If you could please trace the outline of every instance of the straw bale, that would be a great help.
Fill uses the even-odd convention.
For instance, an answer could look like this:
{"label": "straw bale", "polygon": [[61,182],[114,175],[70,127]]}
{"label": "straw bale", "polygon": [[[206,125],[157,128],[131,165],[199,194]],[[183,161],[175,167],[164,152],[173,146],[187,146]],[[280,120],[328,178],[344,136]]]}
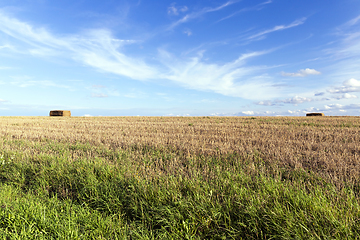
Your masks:
{"label": "straw bale", "polygon": [[71,116],[71,112],[67,110],[54,110],[50,111],[50,116],[56,116],[69,117]]}
{"label": "straw bale", "polygon": [[325,116],[325,114],[323,113],[307,113],[306,116]]}

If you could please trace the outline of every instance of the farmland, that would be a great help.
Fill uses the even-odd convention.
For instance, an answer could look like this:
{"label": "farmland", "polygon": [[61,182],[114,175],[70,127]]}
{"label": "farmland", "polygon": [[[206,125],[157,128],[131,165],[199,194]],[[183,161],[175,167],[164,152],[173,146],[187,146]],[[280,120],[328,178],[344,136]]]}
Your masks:
{"label": "farmland", "polygon": [[325,239],[359,239],[360,233],[360,117],[87,117],[0,117],[0,236],[16,239],[232,239]]}

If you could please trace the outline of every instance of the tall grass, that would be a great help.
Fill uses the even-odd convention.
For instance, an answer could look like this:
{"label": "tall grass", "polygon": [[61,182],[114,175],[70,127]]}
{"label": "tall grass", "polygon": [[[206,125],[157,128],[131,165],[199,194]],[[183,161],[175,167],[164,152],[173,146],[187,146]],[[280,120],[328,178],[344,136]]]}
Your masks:
{"label": "tall grass", "polygon": [[126,149],[113,148],[105,143],[96,145],[88,143],[69,142],[43,138],[39,141],[24,139],[12,139],[5,137],[0,140],[0,236],[4,239],[360,239],[360,215],[359,188],[356,184],[338,185],[314,171],[300,168],[285,167],[274,162],[263,160],[261,151],[246,155],[235,152],[217,155],[193,155],[186,158],[186,153],[167,146],[160,147],[132,145]]}

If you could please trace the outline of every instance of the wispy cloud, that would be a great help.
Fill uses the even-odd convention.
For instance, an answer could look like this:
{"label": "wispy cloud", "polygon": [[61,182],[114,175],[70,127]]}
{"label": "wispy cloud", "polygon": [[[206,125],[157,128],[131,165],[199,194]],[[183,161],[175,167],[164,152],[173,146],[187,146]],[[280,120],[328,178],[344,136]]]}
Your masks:
{"label": "wispy cloud", "polygon": [[305,17],[302,18],[297,20],[288,25],[279,25],[267,30],[260,32],[249,37],[248,39],[251,40],[261,39],[266,35],[273,32],[280,31],[291,28],[304,24],[307,18]]}
{"label": "wispy cloud", "polygon": [[297,72],[293,73],[288,73],[284,72],[280,73],[283,75],[281,76],[299,77],[305,77],[309,75],[318,75],[322,73],[314,69],[306,68],[307,69],[302,69]]}
{"label": "wispy cloud", "polygon": [[359,23],[360,23],[360,15],[356,17],[347,22],[342,26],[346,27],[351,27]]}
{"label": "wispy cloud", "polygon": [[358,66],[359,62],[360,50],[360,33],[358,25],[360,24],[360,14],[358,17],[354,18],[342,25],[336,28],[334,34],[340,37],[339,42],[341,43],[336,47],[330,48],[323,50],[333,58],[337,60],[343,60],[347,59],[348,61],[346,65],[354,69],[356,69],[352,67]]}
{"label": "wispy cloud", "polygon": [[0,46],[0,50],[5,49],[10,49],[13,47],[11,45],[7,44]]}
{"label": "wispy cloud", "polygon": [[[122,51],[128,44],[134,44],[135,42],[131,40],[115,39],[110,31],[102,29],[88,30],[81,35],[61,36],[57,36],[42,28],[37,28],[13,18],[0,14],[0,30],[10,36],[27,44],[19,46],[30,54],[29,49],[52,50],[51,55],[55,50],[60,57],[69,58],[85,64],[101,71],[107,72],[137,80],[170,80],[186,88],[204,91],[209,91],[225,95],[251,99],[272,98],[278,96],[280,89],[275,86],[272,78],[265,74],[256,74],[267,66],[246,66],[247,59],[258,57],[274,50],[260,51],[256,51],[240,55],[236,60],[221,64],[209,63],[202,59],[201,53],[195,57],[189,58],[178,58],[163,50],[159,49],[159,54],[156,59],[152,59],[153,65],[148,64],[146,61],[138,57],[135,58],[127,55]],[[56,86],[50,81],[35,81],[28,79],[29,80],[18,81],[13,83],[23,87],[32,85],[41,84],[44,86]],[[217,11],[236,2],[230,1],[216,8],[208,8],[190,17],[198,16],[207,12]],[[96,95],[102,92],[95,92]],[[42,52],[46,55],[46,50]]]}
{"label": "wispy cloud", "polygon": [[252,7],[249,7],[241,9],[217,21],[217,23],[233,17],[243,12],[251,11],[256,10],[260,10],[267,4],[273,3],[272,2],[272,0],[268,0],[268,1],[258,4]]}
{"label": "wispy cloud", "polygon": [[338,39],[324,49],[323,52],[327,55],[329,59],[332,59],[333,63],[326,68],[327,73],[327,78],[333,82],[332,86],[328,86],[325,90],[328,95],[329,93],[331,98],[348,102],[350,102],[345,100],[350,99],[354,99],[359,94],[352,94],[360,92],[360,82],[357,77],[360,76],[360,32],[359,27],[360,21],[360,16],[358,16],[332,30],[334,34]]}
{"label": "wispy cloud", "polygon": [[273,97],[280,92],[277,88],[273,86],[272,79],[268,76],[263,75],[257,76],[253,74],[261,67],[246,67],[245,64],[248,59],[266,54],[270,51],[255,52],[244,54],[234,61],[222,65],[206,63],[202,61],[202,55],[185,60],[178,59],[174,56],[164,50],[159,50],[160,58],[162,62],[168,70],[168,72],[162,75],[162,78],[171,80],[178,83],[183,86],[188,88],[205,91],[211,91],[225,95],[245,98],[250,99],[258,99],[262,96]]}
{"label": "wispy cloud", "polygon": [[170,15],[179,15],[180,12],[184,12],[188,11],[188,7],[186,6],[177,7],[175,3],[172,3],[170,7],[168,7],[168,9],[167,13]]}
{"label": "wispy cloud", "polygon": [[44,56],[51,52],[51,56],[55,54],[62,55],[66,54],[76,60],[84,63],[97,69],[129,77],[135,79],[142,80],[152,78],[156,75],[156,70],[148,65],[142,60],[129,57],[117,50],[125,45],[135,43],[131,40],[127,40],[117,39],[113,37],[110,31],[102,29],[89,30],[81,36],[77,35],[67,36],[56,36],[52,34],[47,30],[43,28],[37,28],[13,18],[8,17],[0,11],[0,30],[8,35],[29,45],[27,52],[34,55],[34,51]]}
{"label": "wispy cloud", "polygon": [[199,18],[200,17],[207,13],[218,11],[231,5],[237,2],[239,2],[239,0],[237,1],[229,1],[219,6],[214,8],[206,7],[199,11],[190,13],[186,15],[177,21],[172,23],[170,26],[168,26],[167,30],[171,30],[180,25],[193,19]]}

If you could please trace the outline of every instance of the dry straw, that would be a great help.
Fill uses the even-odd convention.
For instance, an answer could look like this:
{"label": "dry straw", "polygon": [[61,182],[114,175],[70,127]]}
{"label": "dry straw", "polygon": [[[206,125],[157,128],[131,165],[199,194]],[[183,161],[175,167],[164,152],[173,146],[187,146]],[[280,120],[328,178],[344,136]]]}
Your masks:
{"label": "dry straw", "polygon": [[61,116],[66,117],[64,116],[69,117],[71,116],[71,112],[67,110],[52,110],[54,111],[50,111],[50,116]]}
{"label": "dry straw", "polygon": [[323,113],[307,113],[306,116],[325,116],[325,114]]}

